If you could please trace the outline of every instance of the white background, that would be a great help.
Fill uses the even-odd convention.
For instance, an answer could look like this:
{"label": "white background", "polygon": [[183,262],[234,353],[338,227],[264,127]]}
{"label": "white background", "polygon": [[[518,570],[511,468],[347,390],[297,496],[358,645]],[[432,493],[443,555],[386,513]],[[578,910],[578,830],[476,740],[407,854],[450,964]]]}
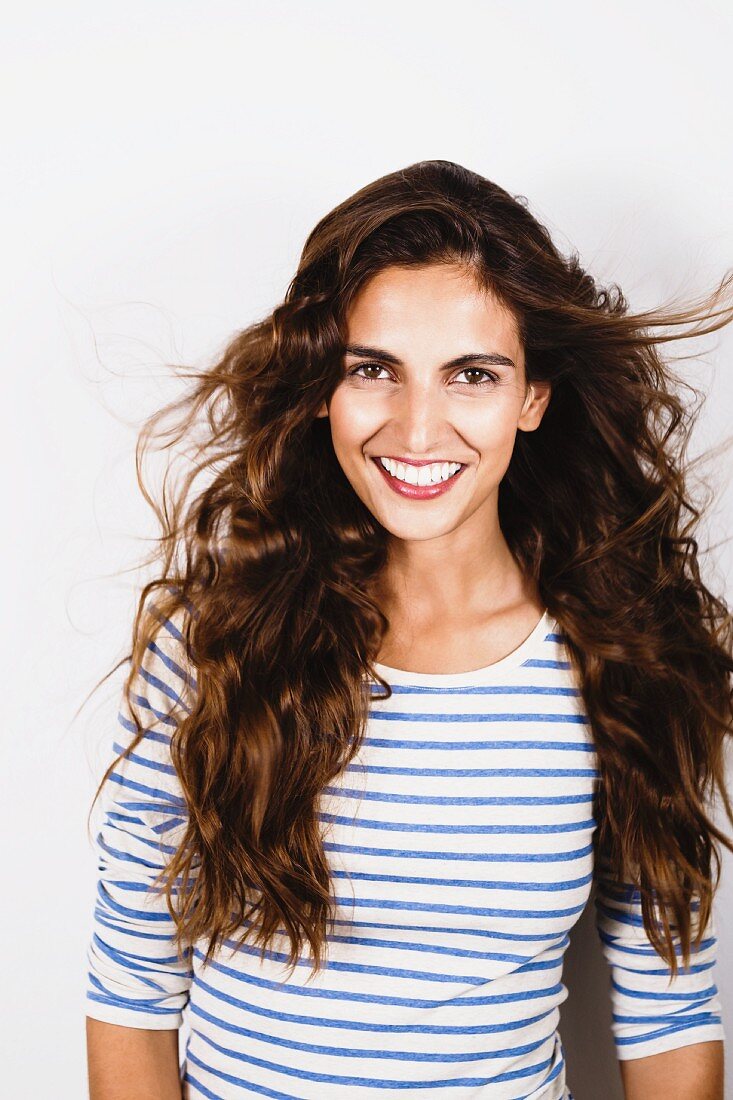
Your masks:
{"label": "white background", "polygon": [[[731,265],[731,9],[722,3],[622,2],[601,6],[578,2],[331,2],[127,2],[28,3],[4,14],[1,84],[3,288],[2,424],[4,628],[2,634],[3,698],[3,1091],[8,1097],[76,1100],[86,1094],[83,995],[96,870],[85,818],[100,771],[100,747],[116,717],[117,675],[81,706],[92,687],[126,651],[141,557],[158,528],[137,487],[132,452],[141,417],[172,394],[166,363],[207,363],[235,330],[268,313],[283,295],[308,231],[332,206],[372,179],[423,158],[453,159],[523,196],[565,252],[574,247],[597,279],[618,281],[635,309],[712,289]],[[608,1029],[607,976],[587,908],[566,960],[567,1000],[561,1026],[576,1100],[605,1100],[622,1096]],[[730,329],[697,342],[698,360],[683,369],[708,395],[693,442],[693,454],[726,438],[733,395]],[[703,545],[708,584],[731,603],[733,501],[723,462],[712,463],[716,492]],[[728,1032],[733,1034],[732,862],[727,852],[716,908],[720,939],[717,974]]]}

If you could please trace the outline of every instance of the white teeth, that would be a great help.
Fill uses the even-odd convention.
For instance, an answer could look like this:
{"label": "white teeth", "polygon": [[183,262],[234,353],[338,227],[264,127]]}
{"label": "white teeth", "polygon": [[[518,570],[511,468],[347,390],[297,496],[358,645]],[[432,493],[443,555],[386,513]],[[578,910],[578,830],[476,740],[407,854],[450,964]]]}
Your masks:
{"label": "white teeth", "polygon": [[445,481],[456,473],[463,465],[456,462],[435,463],[423,466],[417,467],[402,463],[398,463],[388,458],[380,457],[379,461],[386,470],[394,477],[409,484],[423,486]]}

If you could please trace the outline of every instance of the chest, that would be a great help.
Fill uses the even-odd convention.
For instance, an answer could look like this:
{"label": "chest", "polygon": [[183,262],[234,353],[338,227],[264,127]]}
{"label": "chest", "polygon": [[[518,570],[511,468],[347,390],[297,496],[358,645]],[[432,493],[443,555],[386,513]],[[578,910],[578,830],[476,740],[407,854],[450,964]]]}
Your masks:
{"label": "chest", "polygon": [[590,892],[593,866],[592,834],[596,826],[591,809],[598,779],[596,754],[577,694],[559,692],[557,683],[545,692],[525,690],[520,683],[461,689],[394,688],[392,698],[372,703],[366,737],[357,757],[323,793],[320,816],[339,903],[351,920],[377,916],[418,929],[421,923],[437,922],[458,932],[483,926],[499,934],[516,935],[517,928],[561,932],[570,928],[580,916]]}

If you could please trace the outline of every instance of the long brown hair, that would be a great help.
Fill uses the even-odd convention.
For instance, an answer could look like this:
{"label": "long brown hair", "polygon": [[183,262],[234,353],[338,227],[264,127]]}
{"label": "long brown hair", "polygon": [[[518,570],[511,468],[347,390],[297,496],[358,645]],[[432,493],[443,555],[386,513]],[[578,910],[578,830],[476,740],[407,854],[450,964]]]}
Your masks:
{"label": "long brown hair", "polygon": [[[145,421],[137,445],[137,475],[163,531],[149,559],[156,571],[139,596],[125,693],[138,734],[105,772],[91,808],[112,769],[146,734],[133,706],[135,677],[165,618],[179,623],[179,666],[189,670],[188,692],[176,714],[169,752],[188,808],[181,842],[157,882],[176,921],[178,948],[207,939],[206,963],[222,940],[240,929],[265,952],[279,927],[289,934],[291,968],[307,943],[318,971],[333,913],[329,873],[318,822],[319,793],[356,754],[365,731],[370,699],[364,677],[391,691],[372,666],[389,622],[374,598],[389,535],[355,494],[333,453],[328,420],[315,415],[343,377],[346,311],[367,280],[385,267],[457,261],[513,312],[524,348],[527,380],[551,380],[553,396],[537,431],[520,433],[499,491],[499,522],[511,551],[562,629],[596,744],[600,777],[595,852],[612,874],[640,889],[644,927],[656,950],[676,974],[673,928],[689,965],[692,911],[699,910],[698,945],[708,923],[720,873],[718,842],[733,846],[708,815],[707,798],[719,790],[729,821],[733,815],[725,785],[724,747],[733,719],[733,626],[729,609],[702,582],[694,532],[703,511],[690,498],[686,445],[697,414],[677,392],[686,384],[660,355],[664,343],[714,332],[733,320],[733,274],[700,301],[632,314],[618,285],[601,287],[574,256],[563,257],[521,197],[452,162],[433,159],[389,174],[364,187],[323,217],[310,234],[284,299],[270,315],[235,334],[211,368],[183,372],[184,393]],[[189,463],[172,490],[165,477],[159,500],[147,490],[142,471],[148,451],[158,448]]]}

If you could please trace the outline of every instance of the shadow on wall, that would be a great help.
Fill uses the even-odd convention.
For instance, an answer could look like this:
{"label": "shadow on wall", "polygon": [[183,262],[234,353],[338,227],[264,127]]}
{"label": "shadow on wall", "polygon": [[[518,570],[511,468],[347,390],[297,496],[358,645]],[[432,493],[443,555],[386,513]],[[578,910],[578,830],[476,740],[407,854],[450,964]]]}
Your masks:
{"label": "shadow on wall", "polygon": [[611,1028],[610,971],[601,951],[601,945],[595,925],[594,886],[581,917],[570,933],[570,943],[566,951],[562,979],[568,990],[568,998],[561,1007],[560,1031],[567,1064],[567,1082],[575,1100],[625,1100]]}

